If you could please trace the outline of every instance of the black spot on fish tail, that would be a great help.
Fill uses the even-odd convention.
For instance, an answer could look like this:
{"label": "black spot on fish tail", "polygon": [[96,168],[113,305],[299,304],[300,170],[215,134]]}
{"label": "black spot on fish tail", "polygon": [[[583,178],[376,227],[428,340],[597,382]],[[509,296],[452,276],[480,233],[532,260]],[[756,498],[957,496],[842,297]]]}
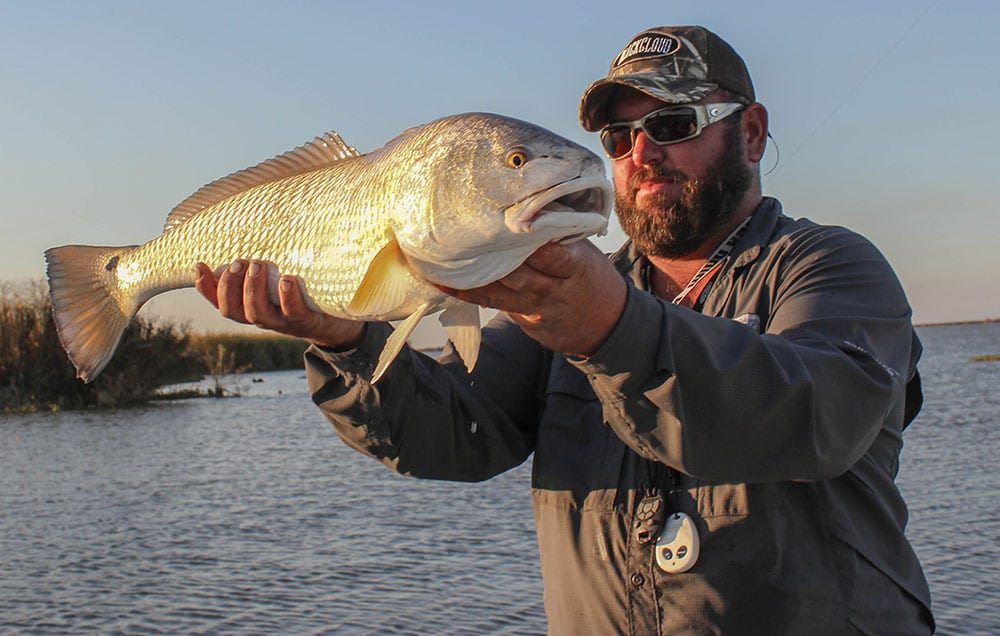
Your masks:
{"label": "black spot on fish tail", "polygon": [[108,262],[105,267],[106,271],[110,272],[116,269],[118,263],[120,259],[119,255],[114,255]]}

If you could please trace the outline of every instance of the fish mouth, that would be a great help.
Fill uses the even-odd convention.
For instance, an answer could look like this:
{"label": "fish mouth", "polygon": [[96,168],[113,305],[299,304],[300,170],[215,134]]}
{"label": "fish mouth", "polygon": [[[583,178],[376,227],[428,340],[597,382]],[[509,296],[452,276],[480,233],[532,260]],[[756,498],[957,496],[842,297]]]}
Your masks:
{"label": "fish mouth", "polygon": [[[603,234],[606,230],[614,193],[604,177],[584,177],[580,176],[560,183],[526,197],[506,210],[504,223],[513,234],[525,234],[542,231],[553,234],[552,239],[566,244],[596,233]],[[558,236],[564,229],[566,234]]]}

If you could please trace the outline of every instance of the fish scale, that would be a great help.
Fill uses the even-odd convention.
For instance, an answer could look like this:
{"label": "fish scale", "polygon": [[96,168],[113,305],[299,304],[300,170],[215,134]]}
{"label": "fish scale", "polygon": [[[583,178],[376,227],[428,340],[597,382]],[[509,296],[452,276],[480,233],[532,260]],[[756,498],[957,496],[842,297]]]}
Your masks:
{"label": "fish scale", "polygon": [[520,265],[534,250],[549,241],[573,241],[605,230],[612,200],[602,161],[590,151],[533,124],[497,115],[471,113],[444,118],[406,131],[380,148],[363,156],[332,132],[282,155],[204,186],[169,213],[163,234],[142,245],[110,247],[71,245],[52,248],[45,253],[53,313],[59,337],[82,380],[91,381],[109,361],[128,323],[146,300],[168,290],[193,286],[193,266],[202,261],[217,270],[238,259],[265,261],[269,271],[269,294],[275,304],[277,273],[298,277],[310,308],[349,320],[403,320],[385,346],[372,377],[377,382],[404,345],[409,334],[423,316],[438,311],[447,333],[470,371],[479,352],[479,309],[442,293],[433,283],[465,289],[498,280]]}
{"label": "fish scale", "polygon": [[[360,283],[366,267],[378,249],[375,240],[338,241],[329,238],[344,235],[360,238],[365,225],[372,228],[385,223],[376,217],[363,224],[357,215],[338,215],[330,212],[346,207],[348,203],[343,191],[328,187],[341,180],[321,172],[265,184],[229,199],[223,204],[206,210],[189,221],[151,241],[133,255],[131,260],[147,263],[150,271],[145,280],[159,288],[173,288],[190,280],[192,264],[200,260],[215,268],[228,265],[238,253],[243,259],[271,262],[283,273],[302,277],[308,275],[310,297],[320,309],[332,314],[344,314]],[[327,259],[315,257],[325,252],[332,253]]]}

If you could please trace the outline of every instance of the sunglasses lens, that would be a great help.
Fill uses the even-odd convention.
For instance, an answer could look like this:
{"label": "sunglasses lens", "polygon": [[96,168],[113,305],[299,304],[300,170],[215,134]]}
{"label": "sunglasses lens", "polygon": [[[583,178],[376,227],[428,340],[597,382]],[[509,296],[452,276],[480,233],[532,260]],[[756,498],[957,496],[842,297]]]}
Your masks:
{"label": "sunglasses lens", "polygon": [[656,143],[664,144],[682,141],[698,134],[697,117],[694,109],[686,109],[654,114],[643,122],[643,128],[647,135]]}
{"label": "sunglasses lens", "polygon": [[641,128],[649,140],[660,146],[684,141],[698,136],[701,131],[698,118],[698,111],[693,107],[675,106],[656,111],[639,120],[633,122],[613,124],[603,129],[600,136],[603,148],[611,159],[617,159],[627,156],[633,149],[634,131]]}
{"label": "sunglasses lens", "polygon": [[632,147],[632,138],[631,129],[627,126],[611,126],[602,131],[600,137],[602,145],[605,151],[611,159],[617,159],[629,153]]}

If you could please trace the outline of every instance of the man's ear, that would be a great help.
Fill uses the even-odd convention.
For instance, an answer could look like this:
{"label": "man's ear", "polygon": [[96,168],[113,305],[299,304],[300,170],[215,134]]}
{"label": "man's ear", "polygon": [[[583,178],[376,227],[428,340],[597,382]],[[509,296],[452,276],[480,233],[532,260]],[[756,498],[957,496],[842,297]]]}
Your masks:
{"label": "man's ear", "polygon": [[754,103],[747,106],[741,120],[745,145],[749,162],[759,163],[764,155],[768,133],[768,114],[766,109],[761,103]]}

